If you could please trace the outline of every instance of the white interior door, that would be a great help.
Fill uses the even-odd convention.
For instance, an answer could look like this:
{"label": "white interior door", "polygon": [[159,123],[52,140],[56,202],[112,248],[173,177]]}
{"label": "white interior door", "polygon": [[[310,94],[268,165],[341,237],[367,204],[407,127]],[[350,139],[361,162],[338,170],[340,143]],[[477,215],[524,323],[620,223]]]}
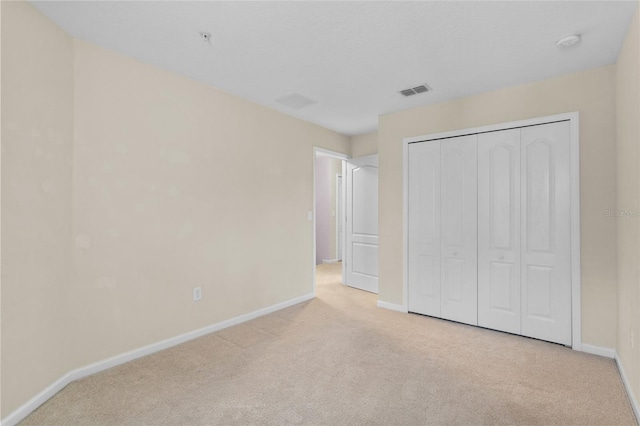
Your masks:
{"label": "white interior door", "polygon": [[440,140],[431,142],[415,143],[409,145],[408,186],[409,193],[408,214],[408,255],[409,259],[408,266],[409,311],[439,317],[441,312],[440,277]]}
{"label": "white interior door", "polygon": [[347,160],[346,171],[346,263],[346,285],[378,294],[378,155]]}
{"label": "white interior door", "polygon": [[520,252],[520,128],[504,131],[485,133],[478,136],[478,325],[485,327],[517,334],[521,334]]}
{"label": "white interior door", "polygon": [[441,281],[441,317],[447,319],[470,324],[477,325],[477,134],[442,140],[440,145],[441,161],[440,205],[441,211]]}
{"label": "white interior door", "polygon": [[522,269],[521,273],[522,293],[522,334],[528,336],[567,345],[571,345],[571,293],[570,188],[570,125],[567,121],[523,128],[521,132],[521,168],[522,172],[521,193],[521,219]]}

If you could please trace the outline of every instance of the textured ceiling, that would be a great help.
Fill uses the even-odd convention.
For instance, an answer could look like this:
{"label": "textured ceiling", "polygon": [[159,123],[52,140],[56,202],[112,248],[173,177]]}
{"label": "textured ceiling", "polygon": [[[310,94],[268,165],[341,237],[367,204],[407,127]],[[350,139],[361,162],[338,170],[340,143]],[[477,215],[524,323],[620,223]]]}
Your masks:
{"label": "textured ceiling", "polygon": [[[80,2],[47,1],[32,3],[40,10],[73,36],[206,83],[219,89],[347,135],[359,134],[377,129],[378,115],[614,63],[616,59],[637,3],[633,1],[520,1],[330,2],[206,2],[166,1]],[[560,50],[554,45],[557,38],[570,33],[582,33],[582,43],[568,50]],[[292,95],[301,96],[316,103],[296,109],[275,101]],[[434,89],[431,93],[402,97],[397,91],[425,83]],[[210,43],[203,41],[199,32],[211,33]]]}

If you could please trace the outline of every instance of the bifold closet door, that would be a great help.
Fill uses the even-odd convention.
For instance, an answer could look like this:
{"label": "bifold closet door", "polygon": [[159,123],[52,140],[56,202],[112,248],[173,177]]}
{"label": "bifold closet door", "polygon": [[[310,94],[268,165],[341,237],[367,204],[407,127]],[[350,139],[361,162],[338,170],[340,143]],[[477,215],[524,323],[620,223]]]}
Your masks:
{"label": "bifold closet door", "polygon": [[440,141],[414,143],[409,145],[408,197],[408,291],[408,311],[439,317],[440,312]]}
{"label": "bifold closet door", "polygon": [[476,183],[477,163],[477,136],[473,135],[442,140],[409,144],[409,238],[409,311],[477,325],[477,187]]}
{"label": "bifold closet door", "polygon": [[520,147],[521,129],[513,129],[504,131],[485,133],[478,136],[478,325],[489,328],[517,334],[521,334],[520,252]]}
{"label": "bifold closet door", "polygon": [[571,295],[570,190],[570,123],[562,122],[521,128],[521,255],[522,263],[521,272],[522,334],[526,336],[571,345]]}
{"label": "bifold closet door", "polygon": [[408,256],[409,310],[415,312],[527,336],[571,346],[571,154],[570,121],[558,122],[419,143],[409,144],[408,197]]}
{"label": "bifold closet door", "polygon": [[477,325],[477,134],[440,140],[441,167],[440,202],[441,232],[440,236],[441,270],[441,318]]}

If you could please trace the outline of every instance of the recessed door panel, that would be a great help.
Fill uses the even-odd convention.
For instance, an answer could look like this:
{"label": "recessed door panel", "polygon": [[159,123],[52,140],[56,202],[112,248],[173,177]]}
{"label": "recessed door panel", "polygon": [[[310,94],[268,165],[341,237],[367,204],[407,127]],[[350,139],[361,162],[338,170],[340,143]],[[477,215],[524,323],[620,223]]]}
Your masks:
{"label": "recessed door panel", "polygon": [[409,144],[409,166],[408,179],[409,201],[408,246],[409,268],[408,272],[409,302],[409,311],[434,316],[440,316],[440,173],[440,141]]}
{"label": "recessed door panel", "polygon": [[378,170],[377,166],[371,165],[366,165],[353,168],[352,172],[353,198],[353,233],[366,236],[378,236]]}
{"label": "recessed door panel", "polygon": [[478,136],[478,324],[484,327],[515,333],[521,333],[520,262],[520,128],[505,131],[486,133]]}
{"label": "recessed door panel", "polygon": [[443,193],[444,193],[442,208],[445,214],[443,218],[442,238],[451,246],[463,247],[464,242],[464,219],[465,197],[464,185],[470,182],[465,182],[464,163],[462,148],[458,147],[450,148],[447,144],[455,144],[455,141],[444,141],[445,151],[442,156]]}
{"label": "recessed door panel", "polygon": [[526,214],[527,220],[527,251],[544,252],[551,250],[551,224],[554,214],[551,210],[553,206],[551,201],[554,172],[552,168],[552,152],[551,141],[546,139],[537,139],[526,145],[526,161],[527,183],[526,192],[528,201]]}
{"label": "recessed door panel", "polygon": [[568,345],[571,345],[571,268],[570,225],[570,132],[569,121],[522,128],[521,159],[522,177],[521,190],[522,293],[522,334],[528,336]]}
{"label": "recessed door panel", "polygon": [[527,300],[525,315],[530,318],[534,318],[538,320],[549,321],[553,321],[552,314],[552,294],[551,290],[553,283],[552,275],[553,271],[552,267],[532,265],[527,265],[526,274],[527,288],[527,292],[526,296]]}
{"label": "recessed door panel", "polygon": [[513,294],[516,286],[513,285],[514,281],[519,283],[519,276],[514,273],[515,267],[513,263],[491,261],[490,263],[489,288],[489,309],[510,315],[510,317],[516,317],[519,325],[519,304],[514,304],[514,299]]}
{"label": "recessed door panel", "polygon": [[447,319],[477,325],[477,135],[441,140],[441,213],[441,266],[443,273],[441,281],[441,316]]}
{"label": "recessed door panel", "polygon": [[434,298],[437,296],[438,307],[439,305],[440,284],[439,280],[440,272],[440,260],[438,256],[420,255],[416,255],[417,266],[417,272],[416,277],[418,295],[430,298]]}
{"label": "recessed door panel", "polygon": [[374,244],[368,244],[356,242],[352,245],[354,245],[352,270],[354,274],[364,275],[370,277],[377,278],[378,268],[378,246]]}
{"label": "recessed door panel", "polygon": [[[517,147],[507,145],[503,144],[499,144],[491,149],[488,154],[489,164],[489,191],[490,220],[489,225],[491,240],[491,247],[495,249],[511,249],[513,246],[514,222],[513,218],[515,209],[514,200],[515,193],[514,188],[514,181],[520,177],[515,176],[516,167],[514,167],[514,163],[519,162],[516,153]],[[505,135],[499,135],[501,139]]]}
{"label": "recessed door panel", "polygon": [[447,303],[463,303],[464,301],[465,273],[464,275],[465,263],[464,259],[446,257],[443,261],[443,288],[445,291],[443,297]]}

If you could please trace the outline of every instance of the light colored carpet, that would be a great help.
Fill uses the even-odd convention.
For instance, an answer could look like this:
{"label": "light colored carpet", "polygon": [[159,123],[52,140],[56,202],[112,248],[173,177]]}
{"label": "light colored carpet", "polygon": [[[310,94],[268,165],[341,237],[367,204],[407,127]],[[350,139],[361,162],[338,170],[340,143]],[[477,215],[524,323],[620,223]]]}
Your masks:
{"label": "light colored carpet", "polygon": [[393,425],[412,424],[476,425],[481,424],[558,425],[635,425],[635,421],[613,360],[576,352],[562,346],[417,315],[398,313],[375,307],[377,296],[340,285],[340,263],[318,266],[317,298],[247,323],[212,334],[73,383],[26,418],[22,425],[181,425],[318,424],[322,425],[367,424]]}

